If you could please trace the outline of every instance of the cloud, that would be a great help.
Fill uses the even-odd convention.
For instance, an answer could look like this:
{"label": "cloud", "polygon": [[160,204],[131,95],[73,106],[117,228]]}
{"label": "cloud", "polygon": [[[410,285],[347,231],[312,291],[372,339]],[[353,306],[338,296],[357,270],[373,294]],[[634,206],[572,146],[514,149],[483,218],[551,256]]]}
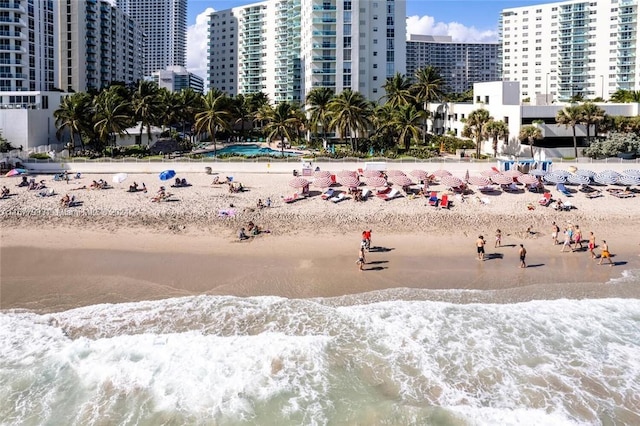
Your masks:
{"label": "cloud", "polygon": [[197,15],[195,24],[191,25],[187,28],[187,69],[191,72],[198,75],[204,79],[205,83],[205,88],[208,86],[207,79],[208,33],[208,16],[216,10],[210,7]]}
{"label": "cloud", "polygon": [[436,22],[435,18],[426,15],[421,17],[413,15],[407,18],[407,34],[434,35],[438,35],[443,36],[447,35],[452,37],[453,41],[460,42],[498,42],[498,31],[494,29],[480,30],[474,27],[466,27],[465,25],[455,22],[448,23],[440,22]]}

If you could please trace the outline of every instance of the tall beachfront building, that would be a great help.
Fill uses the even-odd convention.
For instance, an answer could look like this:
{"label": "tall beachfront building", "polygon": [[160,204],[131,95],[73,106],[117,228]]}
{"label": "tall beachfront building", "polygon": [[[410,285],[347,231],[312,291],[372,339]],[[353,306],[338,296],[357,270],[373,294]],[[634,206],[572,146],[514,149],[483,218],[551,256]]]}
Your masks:
{"label": "tall beachfront building", "polygon": [[109,85],[113,82],[134,83],[143,78],[143,35],[140,26],[130,17],[107,0],[59,0],[59,6],[59,81],[58,86],[61,90],[80,92],[89,89],[100,89]]}
{"label": "tall beachfront building", "polygon": [[58,2],[51,0],[2,0],[0,4],[0,91],[47,91],[53,89],[57,81],[56,64],[58,60],[55,29],[57,24],[57,17],[55,11]]}
{"label": "tall beachfront building", "polygon": [[361,93],[370,100],[378,101],[385,93],[382,87],[388,78],[399,72],[404,75],[406,68],[406,1],[400,0],[272,0],[215,12],[210,15],[209,26],[208,78],[210,88],[216,88],[231,95],[264,92],[272,102],[302,102],[313,88],[328,87],[338,93],[348,88]]}
{"label": "tall beachfront building", "polygon": [[502,10],[499,25],[500,42],[502,46],[500,59],[503,81],[521,81],[522,96],[538,103],[550,103],[555,100],[568,100],[575,96],[582,96],[586,99],[607,98],[618,89],[640,90],[638,59],[640,55],[638,40],[638,0],[617,0],[569,1],[506,9]]}
{"label": "tall beachfront building", "polygon": [[191,89],[199,93],[203,93],[204,86],[204,82],[203,78],[186,70],[186,68],[178,66],[172,66],[162,70],[155,71],[151,76],[144,77],[149,81],[153,81],[157,84],[159,88],[164,88],[172,92],[179,92],[186,89]]}
{"label": "tall beachfront building", "polygon": [[452,93],[462,93],[473,88],[473,83],[496,81],[500,79],[498,64],[499,43],[484,43],[454,42],[451,36],[415,35],[411,34],[407,43],[407,60],[406,71],[409,78],[414,79],[416,71],[426,66],[432,66],[437,68],[444,82],[447,92]]}
{"label": "tall beachfront building", "polygon": [[171,66],[186,66],[187,1],[188,0],[116,0],[116,5],[137,22],[142,28],[145,37],[144,46],[144,60],[143,71],[145,76],[149,76],[155,71]]}

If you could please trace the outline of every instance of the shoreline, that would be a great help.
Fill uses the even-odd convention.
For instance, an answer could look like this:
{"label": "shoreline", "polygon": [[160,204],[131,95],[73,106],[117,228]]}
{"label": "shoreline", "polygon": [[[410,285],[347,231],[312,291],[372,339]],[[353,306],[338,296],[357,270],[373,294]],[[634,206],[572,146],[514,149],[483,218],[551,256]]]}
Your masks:
{"label": "shoreline", "polygon": [[[609,282],[620,278],[623,271],[640,269],[637,245],[623,240],[624,227],[609,226],[608,233],[616,266],[598,265],[586,251],[560,253],[560,245],[553,246],[548,235],[536,235],[527,239],[508,232],[503,235],[503,247],[494,249],[492,237],[488,237],[487,253],[490,259],[480,262],[475,259],[475,235],[463,232],[442,234],[422,233],[403,234],[379,232],[374,228],[371,253],[367,253],[366,271],[359,271],[355,263],[360,236],[356,233],[318,232],[319,235],[262,235],[245,243],[220,236],[191,232],[175,234],[128,229],[112,232],[57,228],[2,229],[0,251],[1,266],[0,310],[24,309],[40,312],[50,312],[103,303],[120,303],[198,295],[271,296],[290,298],[336,298],[335,303],[356,303],[399,298],[413,300],[428,299],[466,303],[511,303],[531,300],[569,298],[640,298],[640,287],[631,281]],[[519,268],[517,247],[520,242],[528,249],[527,268]]]}

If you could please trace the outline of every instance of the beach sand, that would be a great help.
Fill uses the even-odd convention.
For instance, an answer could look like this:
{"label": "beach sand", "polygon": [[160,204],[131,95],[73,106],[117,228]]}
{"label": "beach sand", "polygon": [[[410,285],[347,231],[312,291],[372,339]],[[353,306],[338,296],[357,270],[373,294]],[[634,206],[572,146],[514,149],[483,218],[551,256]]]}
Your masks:
{"label": "beach sand", "polygon": [[[618,278],[626,271],[640,268],[640,246],[634,231],[640,224],[640,197],[621,200],[608,195],[592,200],[577,192],[571,199],[576,208],[567,213],[536,205],[540,196],[532,193],[490,195],[490,204],[482,204],[472,195],[464,201],[455,198],[451,210],[429,207],[424,198],[384,201],[375,197],[361,204],[348,200],[335,204],[319,198],[320,190],[312,188],[312,197],[288,205],[280,198],[296,191],[286,185],[292,176],[246,173],[233,176],[249,190],[238,194],[228,193],[226,185],[211,186],[211,176],[200,174],[184,175],[193,185],[187,188],[166,188],[174,194],[174,202],[154,203],[150,200],[159,185],[152,175],[130,175],[127,181],[107,190],[76,189],[106,176],[89,176],[71,183],[46,181],[59,194],[73,194],[83,204],[70,209],[58,209],[59,196],[42,198],[23,188],[11,188],[16,195],[0,202],[0,308],[49,312],[100,303],[116,303],[203,294],[304,298],[358,295],[362,299],[381,297],[379,290],[397,289],[386,298],[426,298],[467,302],[507,302],[556,298],[640,297],[640,289]],[[595,231],[599,245],[606,238],[611,248],[616,266],[598,265],[586,251],[563,253],[550,242],[551,222],[561,225],[579,224],[586,240],[589,231]],[[373,229],[373,249],[362,272],[355,264],[362,229]],[[237,241],[236,232],[250,220],[270,231],[243,242]],[[476,261],[475,241],[480,233],[486,237],[488,261]],[[150,193],[126,193],[129,182],[146,182]],[[522,242],[528,250],[527,269],[519,268],[517,249]],[[495,228],[502,229],[504,247],[493,249]],[[272,198],[272,208],[255,209],[256,201]],[[232,209],[234,217],[219,217],[219,211]],[[477,290],[455,294],[444,289]],[[436,184],[432,189],[442,193],[447,189]],[[527,203],[536,203],[535,211],[526,209]],[[426,289],[432,292],[415,292],[410,289]],[[2,183],[18,183],[4,179]],[[554,198],[560,197],[552,188]]]}

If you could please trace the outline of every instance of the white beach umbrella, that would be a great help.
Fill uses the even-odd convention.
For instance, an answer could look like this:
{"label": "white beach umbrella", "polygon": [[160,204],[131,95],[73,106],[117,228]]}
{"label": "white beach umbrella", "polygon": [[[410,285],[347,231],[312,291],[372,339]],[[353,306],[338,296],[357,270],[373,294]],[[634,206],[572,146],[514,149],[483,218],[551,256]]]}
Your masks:
{"label": "white beach umbrella", "polygon": [[112,176],[112,182],[114,183],[118,183],[118,184],[123,182],[128,178],[128,174],[124,173],[118,173]]}
{"label": "white beach umbrella", "polygon": [[530,170],[529,173],[530,174],[534,176],[544,176],[549,173],[545,170],[541,169],[532,169],[534,170]]}
{"label": "white beach umbrella", "polygon": [[585,184],[585,185],[590,183],[590,179],[588,176],[584,176],[575,174],[576,175],[571,175],[567,177],[567,181],[572,184],[575,184],[580,185]]}
{"label": "white beach umbrella", "polygon": [[638,176],[637,176],[624,175],[619,177],[617,182],[618,184],[627,185],[640,185],[640,175]]}
{"label": "white beach umbrella", "polygon": [[575,174],[578,175],[582,176],[586,176],[590,178],[593,178],[596,174],[595,172],[590,170],[584,169],[578,169]]}
{"label": "white beach umbrella", "polygon": [[566,177],[562,175],[554,173],[548,173],[542,178],[547,182],[556,184],[559,183],[565,183],[566,181]]}
{"label": "white beach umbrella", "polygon": [[566,170],[553,170],[553,171],[549,173],[558,176],[562,176],[566,178],[572,174],[572,173]]}
{"label": "white beach umbrella", "polygon": [[601,184],[606,185],[611,185],[616,183],[618,179],[618,177],[613,175],[600,173],[594,177],[594,181]]}
{"label": "white beach umbrella", "polygon": [[613,176],[617,177],[621,176],[621,174],[613,170],[606,170],[599,173],[598,174],[598,175],[609,176]]}
{"label": "white beach umbrella", "polygon": [[623,171],[623,173],[628,176],[640,176],[640,169],[628,169]]}
{"label": "white beach umbrella", "polygon": [[522,175],[517,177],[518,182],[527,185],[537,184],[539,179],[535,176],[528,174],[524,174]]}

